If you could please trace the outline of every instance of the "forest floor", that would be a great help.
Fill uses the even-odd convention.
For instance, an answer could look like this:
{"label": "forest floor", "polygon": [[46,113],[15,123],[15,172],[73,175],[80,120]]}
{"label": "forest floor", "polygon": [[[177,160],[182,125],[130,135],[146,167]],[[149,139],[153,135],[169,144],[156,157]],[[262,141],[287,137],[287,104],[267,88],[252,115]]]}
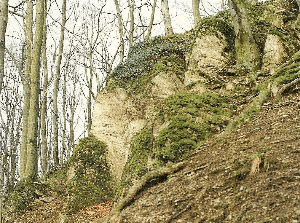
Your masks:
{"label": "forest floor", "polygon": [[11,216],[6,216],[7,222],[17,222],[21,223],[38,222],[121,222],[139,223],[144,222],[154,223],[159,222],[253,222],[300,222],[300,92],[295,92],[284,96],[279,100],[272,99],[262,105],[262,109],[256,113],[251,122],[238,127],[225,135],[216,135],[200,147],[197,151],[186,163],[185,167],[176,173],[170,175],[161,181],[148,184],[135,196],[133,201],[119,212],[112,212],[108,217],[102,218],[110,213],[113,203],[109,202],[105,204],[97,204],[73,215],[65,215],[61,213],[64,206],[62,199],[54,196],[50,199],[38,200],[33,210]]}
{"label": "forest floor", "polygon": [[252,122],[234,130],[224,137],[217,136],[204,144],[188,162],[185,168],[169,177],[166,181],[145,189],[135,197],[134,202],[125,208],[118,214],[110,218],[110,222],[205,222],[300,222],[300,93],[296,93],[283,97],[280,102],[269,102],[264,104],[261,111],[256,114]]}

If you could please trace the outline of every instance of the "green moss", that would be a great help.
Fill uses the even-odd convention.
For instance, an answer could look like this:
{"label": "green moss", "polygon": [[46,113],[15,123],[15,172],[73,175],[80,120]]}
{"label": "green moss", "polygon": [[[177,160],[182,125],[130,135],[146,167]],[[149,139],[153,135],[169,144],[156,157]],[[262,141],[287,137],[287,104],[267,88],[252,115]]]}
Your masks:
{"label": "green moss", "polygon": [[111,181],[108,167],[106,161],[105,155],[106,149],[106,145],[94,137],[88,137],[81,140],[75,148],[74,152],[69,162],[69,166],[74,168],[75,176],[67,182],[66,188],[67,188],[68,199],[67,204],[67,212],[73,213],[83,208],[94,204],[95,203],[99,203],[107,201],[112,198],[112,190],[110,185]]}
{"label": "green moss", "polygon": [[215,35],[220,38],[219,34],[223,34],[227,43],[227,45],[225,49],[224,48],[224,52],[230,52],[234,51],[234,44],[235,36],[234,29],[232,24],[231,17],[229,11],[223,11],[217,14],[218,15],[203,18],[195,30],[195,37],[202,35],[205,35],[210,34]]}
{"label": "green moss", "polygon": [[[298,7],[293,1],[267,1],[263,2],[260,2],[256,4],[247,4],[248,14],[254,38],[259,48],[262,55],[264,48],[267,34],[271,34],[276,35],[280,37],[283,43],[285,49],[290,56],[294,54],[299,47],[299,38],[296,30],[291,28],[289,21],[293,20],[297,18],[297,14],[295,9]],[[284,7],[288,13],[281,14],[277,12]],[[278,21],[278,26],[280,23],[281,20],[284,23],[280,27],[276,26],[276,21]]]}
{"label": "green moss", "polygon": [[34,183],[30,180],[23,180],[18,182],[16,186],[10,195],[7,202],[7,205],[10,206],[13,212],[23,212],[27,210],[31,210],[35,205],[34,201],[43,195],[46,195],[48,190],[49,190],[49,186],[47,184],[35,182]]}
{"label": "green moss", "polygon": [[277,71],[275,75],[274,74],[270,81],[277,84],[280,85],[286,84],[296,79],[297,78],[299,78],[300,64],[300,53],[298,52],[297,52],[286,65]]}
{"label": "green moss", "polygon": [[168,126],[159,132],[159,136],[155,139],[154,150],[155,157],[159,160],[164,163],[169,161],[176,162],[187,157],[190,153],[196,149],[199,144],[213,134],[221,131],[228,123],[228,119],[232,114],[228,104],[228,98],[212,93],[208,92],[200,95],[188,93],[178,93],[166,99],[160,115],[160,117],[163,112],[165,120],[170,122]]}
{"label": "green moss", "polygon": [[59,195],[65,196],[66,192],[66,188],[67,176],[68,165],[64,165],[59,169],[50,174],[45,181],[50,186],[52,191]]}
{"label": "green moss", "polygon": [[127,59],[122,63],[119,64],[112,74],[112,78],[114,79],[116,84],[120,87],[124,88],[130,92],[137,91],[142,88],[141,86],[145,80],[143,77],[146,76],[149,81],[149,75],[154,74],[149,71],[152,71],[154,66],[159,63],[156,68],[161,67],[160,65],[164,64],[168,66],[163,68],[169,70],[170,68],[173,72],[178,67],[180,70],[184,60],[184,56],[185,52],[189,50],[189,41],[186,36],[180,34],[166,37],[158,37],[150,41],[137,44],[130,49]]}
{"label": "green moss", "polygon": [[133,185],[133,181],[139,179],[149,171],[148,160],[152,156],[153,138],[153,131],[149,128],[144,128],[140,133],[136,135],[132,142],[130,149],[131,153],[126,164],[122,175],[121,182],[118,186],[116,190],[116,197],[119,197],[124,189],[129,187]]}

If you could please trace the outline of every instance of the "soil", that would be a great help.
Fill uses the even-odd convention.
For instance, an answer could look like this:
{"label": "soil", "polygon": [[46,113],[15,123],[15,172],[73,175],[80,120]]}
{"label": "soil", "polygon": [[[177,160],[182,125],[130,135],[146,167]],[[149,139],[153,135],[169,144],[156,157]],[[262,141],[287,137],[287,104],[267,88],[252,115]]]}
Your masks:
{"label": "soil", "polygon": [[188,162],[187,166],[180,171],[168,177],[164,182],[153,185],[147,185],[135,198],[133,202],[119,213],[112,213],[110,217],[100,222],[147,222],[151,223],[158,222],[250,222],[300,222],[300,93],[294,93],[283,97],[279,102],[272,101],[264,104],[261,111],[256,114],[252,122],[235,129],[230,133],[224,136],[217,136],[199,148],[197,152]]}
{"label": "soil", "polygon": [[97,204],[73,215],[65,215],[61,213],[64,204],[57,197],[51,200],[39,201],[34,209],[21,214],[6,217],[11,222],[115,222],[125,222],[136,223],[147,222],[151,223],[162,222],[194,222],[285,222],[300,223],[300,93],[296,92],[285,96],[278,101],[273,100],[263,104],[262,108],[254,117],[252,122],[236,128],[226,135],[216,135],[200,147],[194,155],[188,160],[184,168],[166,178],[148,184],[135,196],[133,201],[120,212],[112,212],[107,218],[101,218],[110,212],[112,204]]}

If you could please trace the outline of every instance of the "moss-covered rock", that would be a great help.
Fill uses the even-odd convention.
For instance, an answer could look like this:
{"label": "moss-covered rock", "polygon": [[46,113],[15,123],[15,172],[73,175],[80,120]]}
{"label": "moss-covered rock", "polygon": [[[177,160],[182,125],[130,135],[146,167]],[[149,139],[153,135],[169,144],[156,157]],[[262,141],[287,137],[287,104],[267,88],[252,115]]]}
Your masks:
{"label": "moss-covered rock", "polygon": [[81,140],[76,146],[73,154],[69,162],[69,170],[71,169],[73,173],[71,179],[68,180],[66,186],[66,191],[68,196],[66,212],[76,212],[81,209],[88,206],[98,203],[104,202],[110,200],[112,193],[109,169],[107,164],[105,155],[106,149],[106,145],[94,137],[88,137]]}
{"label": "moss-covered rock", "polygon": [[33,182],[30,180],[22,180],[17,183],[17,184],[14,189],[11,193],[7,200],[6,205],[9,206],[9,210],[12,212],[23,212],[29,210],[30,210],[35,207],[36,203],[35,204],[35,200],[47,195],[50,189],[49,185],[47,183]]}
{"label": "moss-covered rock", "polygon": [[163,108],[161,109],[160,116],[163,122],[169,122],[168,126],[159,132],[154,145],[154,153],[156,158],[164,163],[170,161],[177,162],[186,157],[199,146],[199,144],[213,134],[219,133],[228,124],[228,120],[232,113],[228,103],[229,98],[213,93],[207,92],[202,94],[180,93],[174,95],[166,99]]}
{"label": "moss-covered rock", "polygon": [[122,194],[124,189],[126,189],[130,186],[132,186],[135,181],[139,179],[154,167],[151,166],[152,153],[154,137],[153,136],[153,130],[150,128],[145,128],[138,134],[134,138],[131,145],[130,150],[131,152],[129,156],[123,172],[121,180],[116,190],[116,195],[117,199]]}
{"label": "moss-covered rock", "polygon": [[[176,67],[169,65],[174,65],[179,66],[184,65],[181,60],[185,61],[184,60],[184,56],[185,52],[189,50],[190,41],[186,35],[172,35],[174,36],[162,37],[158,37],[150,41],[144,42],[137,44],[130,49],[128,56],[125,62],[119,64],[113,72],[111,77],[115,80],[113,84],[117,84],[120,87],[125,88],[129,93],[133,91],[137,93],[138,89],[141,89],[141,86],[146,86],[142,83],[150,79],[149,76],[154,67],[156,64],[156,71],[159,67],[164,70],[174,70]],[[146,76],[146,79],[142,78]]]}

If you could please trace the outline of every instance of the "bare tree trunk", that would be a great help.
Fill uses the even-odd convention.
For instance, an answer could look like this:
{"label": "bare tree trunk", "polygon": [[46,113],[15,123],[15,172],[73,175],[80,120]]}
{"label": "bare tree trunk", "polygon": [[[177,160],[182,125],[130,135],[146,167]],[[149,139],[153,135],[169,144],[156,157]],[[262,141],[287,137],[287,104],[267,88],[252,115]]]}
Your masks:
{"label": "bare tree trunk", "polygon": [[161,0],[161,5],[162,13],[164,21],[165,29],[165,34],[166,36],[174,34],[171,22],[170,12],[169,11],[168,0]]}
{"label": "bare tree trunk", "polygon": [[114,0],[115,5],[117,13],[118,24],[119,28],[120,45],[120,62],[123,62],[124,56],[124,52],[125,48],[124,43],[124,38],[123,25],[121,12],[118,0]]}
{"label": "bare tree trunk", "polygon": [[41,48],[43,40],[44,16],[44,0],[36,0],[36,24],[35,39],[33,47],[32,57],[31,72],[31,85],[30,104],[28,124],[28,130],[27,153],[27,161],[25,174],[25,178],[35,181],[37,179],[38,169],[38,150],[37,146],[38,128],[39,105],[40,81],[40,62]]}
{"label": "bare tree trunk", "polygon": [[28,127],[28,123],[30,104],[30,80],[32,55],[33,33],[32,29],[33,19],[33,4],[31,0],[27,0],[26,2],[27,10],[26,8],[25,27],[25,47],[24,54],[23,58],[27,58],[25,60],[25,68],[23,84],[24,92],[23,118],[22,133],[22,138],[20,156],[21,156],[20,161],[20,175],[21,181],[25,176],[27,161],[27,149]]}
{"label": "bare tree trunk", "polygon": [[67,158],[70,158],[71,154],[71,149],[73,149],[74,143],[74,125],[75,109],[76,107],[75,102],[76,104],[75,99],[75,95],[76,87],[74,87],[73,98],[70,98],[70,114],[71,112],[70,117],[71,115],[70,120],[70,125],[69,123],[70,133],[69,143],[68,147]]}
{"label": "bare tree trunk", "polygon": [[[46,21],[46,13],[44,16],[43,44],[42,47],[42,56],[44,72],[43,91],[42,101],[41,108],[41,137],[42,143],[41,141],[42,150],[41,163],[42,173],[44,174],[47,172],[48,168],[48,160],[47,139],[47,126],[46,122],[47,108],[47,98],[48,78],[48,67],[46,51],[47,34]],[[45,7],[44,5],[45,10],[47,9],[47,5],[45,2]]]}
{"label": "bare tree trunk", "polygon": [[57,103],[59,85],[60,75],[62,57],[64,44],[64,33],[66,21],[66,0],[63,0],[62,11],[62,23],[60,36],[59,45],[59,51],[57,63],[56,68],[56,72],[54,85],[53,98],[53,135],[54,133],[53,140],[53,152],[54,166],[57,166],[59,163],[59,155],[58,136],[59,138],[58,131],[58,101]]}
{"label": "bare tree trunk", "polygon": [[151,16],[148,28],[147,36],[146,34],[145,40],[148,41],[151,35],[153,25],[154,21],[155,11],[157,3],[157,0],[154,0],[154,2],[152,8]]}
{"label": "bare tree trunk", "polygon": [[87,105],[88,115],[87,126],[88,134],[89,134],[91,129],[92,123],[92,98],[93,82],[93,68],[92,70],[93,64],[92,57],[92,53],[89,53],[90,69],[90,78],[88,82],[89,86],[89,91]]}
{"label": "bare tree trunk", "polygon": [[236,37],[235,41],[236,59],[237,66],[240,67],[245,68],[252,71],[259,69],[261,63],[260,59],[260,55],[258,47],[253,37],[249,21],[245,4],[245,0],[230,0],[229,2],[230,10],[234,26]]}
{"label": "bare tree trunk", "polygon": [[[0,223],[4,222],[3,221],[2,217],[3,203],[2,204],[3,196],[4,180],[4,167],[3,169],[4,156],[2,155],[0,155]],[[2,144],[0,140],[0,147],[2,147]]]}
{"label": "bare tree trunk", "polygon": [[[62,110],[63,116],[63,121],[62,138],[62,150],[61,157],[60,159],[63,164],[64,160],[64,155],[67,154],[66,141],[66,110],[67,112],[66,103],[66,96],[67,98],[66,91],[66,72],[64,72],[63,79],[63,91],[62,95],[63,99],[62,104],[63,112]],[[67,67],[66,68],[67,70]]]}
{"label": "bare tree trunk", "polygon": [[200,20],[200,13],[199,8],[200,0],[192,0],[192,7],[193,9],[194,23],[196,27],[199,22]]}
{"label": "bare tree trunk", "polygon": [[8,18],[8,0],[1,0],[0,11],[0,92],[1,92],[3,84],[4,70],[4,65],[5,47],[5,36]]}
{"label": "bare tree trunk", "polygon": [[133,0],[128,0],[128,6],[130,10],[130,22],[129,37],[129,47],[132,47],[134,42],[133,38],[134,28],[134,9],[135,1]]}

